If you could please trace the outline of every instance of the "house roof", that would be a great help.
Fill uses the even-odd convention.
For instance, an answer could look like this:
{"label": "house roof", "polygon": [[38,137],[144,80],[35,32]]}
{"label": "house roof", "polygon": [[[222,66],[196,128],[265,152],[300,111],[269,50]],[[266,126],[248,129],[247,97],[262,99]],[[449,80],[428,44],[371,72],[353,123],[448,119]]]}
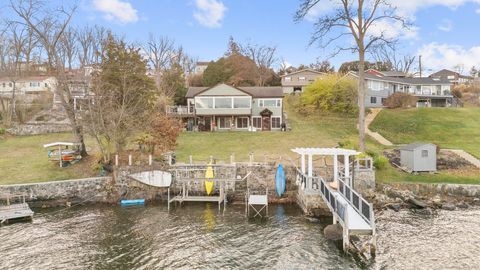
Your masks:
{"label": "house roof", "polygon": [[408,75],[404,72],[400,71],[381,71],[381,75],[382,74],[387,77],[405,77]]}
{"label": "house roof", "polygon": [[204,65],[204,66],[209,64],[211,62],[203,61],[200,61],[196,62],[196,65]]}
{"label": "house roof", "polygon": [[[252,87],[237,87],[231,86],[255,98],[264,98],[283,97],[283,92],[282,87],[278,86],[279,87],[262,87],[258,86]],[[201,93],[217,86],[218,85],[211,87],[189,87],[185,97],[188,98],[192,98]]]}
{"label": "house roof", "polygon": [[446,69],[442,69],[442,70],[436,72],[429,75],[429,77],[438,77],[442,76],[455,75],[459,77],[460,78],[471,79],[475,79],[472,77],[467,75],[463,75],[457,72]]}
{"label": "house roof", "polygon": [[[365,78],[367,79],[381,81],[390,82],[394,82],[413,85],[433,85],[446,84],[450,85],[451,83],[449,80],[440,78],[420,77],[413,77],[399,78],[395,77],[379,76],[373,74],[367,73],[365,73]],[[350,74],[356,77],[358,77],[358,73],[356,72],[351,71]]]}
{"label": "house roof", "polygon": [[311,69],[303,69],[301,70],[296,71],[286,74],[282,75],[279,77],[283,77],[292,75],[303,72],[307,71],[310,72],[316,73],[320,75],[326,73],[321,72]]}
{"label": "house roof", "polygon": [[417,143],[413,143],[402,146],[398,149],[403,150],[412,151],[427,145],[435,145],[431,143],[425,143],[415,142]]}
{"label": "house roof", "polygon": [[[42,81],[53,78],[53,79],[55,78],[54,76],[44,75],[38,75],[34,76],[27,76],[18,78],[16,81],[20,82],[37,81]],[[8,77],[0,77],[0,81],[4,82],[5,81],[9,82],[12,81],[12,78],[7,76]]]}

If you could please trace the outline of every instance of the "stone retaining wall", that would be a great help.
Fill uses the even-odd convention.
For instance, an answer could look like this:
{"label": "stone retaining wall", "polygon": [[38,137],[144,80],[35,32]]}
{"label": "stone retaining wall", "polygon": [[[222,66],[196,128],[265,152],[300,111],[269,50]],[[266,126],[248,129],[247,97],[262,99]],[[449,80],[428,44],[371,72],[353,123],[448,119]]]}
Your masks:
{"label": "stone retaining wall", "polygon": [[8,193],[12,194],[19,193],[23,193],[27,195],[26,199],[32,207],[43,207],[64,205],[68,202],[73,203],[102,202],[108,203],[113,201],[112,195],[113,181],[112,177],[97,177],[95,178],[90,178],[70,180],[37,183],[12,185],[0,185],[0,193]]}
{"label": "stone retaining wall", "polygon": [[72,130],[70,125],[66,124],[58,124],[46,123],[44,124],[21,124],[7,130],[8,133],[15,135],[23,136],[26,135],[37,135],[41,134],[54,133],[69,132]]}

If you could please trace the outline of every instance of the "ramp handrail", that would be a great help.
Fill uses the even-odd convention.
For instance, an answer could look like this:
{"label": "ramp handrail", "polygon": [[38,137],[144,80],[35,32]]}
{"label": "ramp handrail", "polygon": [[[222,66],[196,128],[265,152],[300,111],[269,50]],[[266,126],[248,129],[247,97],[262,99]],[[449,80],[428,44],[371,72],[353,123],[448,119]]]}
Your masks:
{"label": "ramp handrail", "polygon": [[360,215],[369,225],[373,227],[375,222],[374,221],[374,217],[373,204],[364,199],[361,194],[360,194],[354,190],[342,180],[338,178],[338,190],[340,194]]}
{"label": "ramp handrail", "polygon": [[301,172],[297,167],[296,169],[297,173],[297,177],[304,188],[307,182],[313,183],[313,181],[307,181],[308,179],[312,180],[314,179],[318,181],[318,189],[320,192],[322,198],[327,204],[330,210],[338,220],[344,227],[348,228],[348,216],[347,205],[337,200],[336,192],[331,189],[325,180],[321,177],[311,177],[307,176]]}

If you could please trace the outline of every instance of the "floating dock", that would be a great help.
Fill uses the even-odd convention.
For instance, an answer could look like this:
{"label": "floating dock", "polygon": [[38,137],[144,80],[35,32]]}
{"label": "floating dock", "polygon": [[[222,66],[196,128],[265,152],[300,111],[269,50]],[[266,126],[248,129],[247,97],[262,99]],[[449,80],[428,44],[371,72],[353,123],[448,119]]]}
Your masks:
{"label": "floating dock", "polygon": [[25,194],[0,194],[0,200],[3,204],[0,204],[0,225],[6,223],[7,223],[11,220],[26,218],[33,219],[34,212],[30,209],[29,205],[25,201]]}

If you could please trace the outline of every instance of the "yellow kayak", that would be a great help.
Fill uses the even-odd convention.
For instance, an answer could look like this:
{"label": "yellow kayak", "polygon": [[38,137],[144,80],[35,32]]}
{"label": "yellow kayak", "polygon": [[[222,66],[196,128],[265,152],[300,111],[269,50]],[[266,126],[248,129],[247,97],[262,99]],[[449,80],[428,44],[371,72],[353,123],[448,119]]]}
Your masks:
{"label": "yellow kayak", "polygon": [[[205,180],[205,187],[207,195],[211,195],[213,191],[214,183],[214,181]],[[214,177],[214,174],[212,166],[208,166],[205,174],[205,178],[214,180],[213,179]]]}

